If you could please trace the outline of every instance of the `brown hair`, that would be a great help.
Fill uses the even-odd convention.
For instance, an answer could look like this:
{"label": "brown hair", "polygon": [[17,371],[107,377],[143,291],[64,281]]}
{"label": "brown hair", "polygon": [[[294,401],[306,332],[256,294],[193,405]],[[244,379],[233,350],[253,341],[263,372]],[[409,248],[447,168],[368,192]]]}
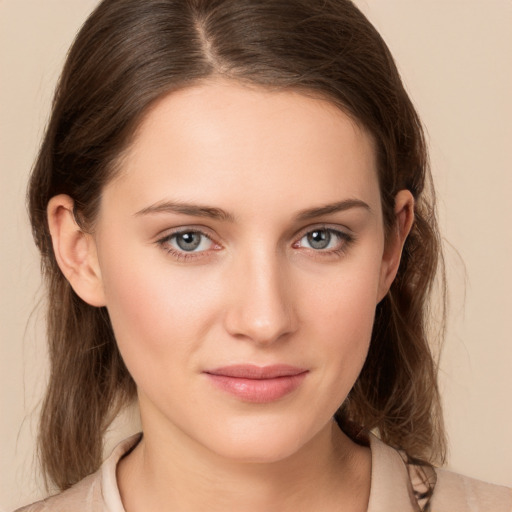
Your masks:
{"label": "brown hair", "polygon": [[135,386],[119,354],[106,309],[89,306],[76,295],[56,265],[45,212],[50,197],[63,192],[74,198],[76,219],[86,229],[93,225],[103,186],[112,178],[120,158],[149,107],[164,94],[214,75],[271,88],[290,88],[327,98],[363,125],[375,139],[384,217],[387,231],[394,226],[394,195],[401,189],[409,189],[415,197],[415,223],[405,245],[399,273],[388,294],[378,306],[368,358],[352,392],[337,414],[341,424],[352,422],[369,429],[377,429],[385,441],[415,457],[435,461],[443,460],[445,445],[436,376],[436,365],[427,340],[427,305],[441,253],[425,141],[420,121],[405,91],[392,58],[383,40],[362,13],[347,0],[105,0],[95,9],[79,33],[69,53],[54,99],[51,118],[31,178],[28,197],[34,236],[42,255],[42,268],[48,287],[48,332],[51,374],[41,416],[39,444],[43,471],[62,490],[98,468],[101,461],[103,433],[122,406],[135,397]]}

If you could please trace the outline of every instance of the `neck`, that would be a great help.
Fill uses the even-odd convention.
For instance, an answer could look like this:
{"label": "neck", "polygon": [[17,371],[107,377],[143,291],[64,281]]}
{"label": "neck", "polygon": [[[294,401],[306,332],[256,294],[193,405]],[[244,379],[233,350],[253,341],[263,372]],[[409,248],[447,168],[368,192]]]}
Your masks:
{"label": "neck", "polygon": [[369,498],[370,459],[369,449],[357,445],[344,434],[333,421],[295,454],[283,460],[269,463],[257,463],[228,460],[190,442],[175,435],[165,439],[162,433],[145,430],[144,437],[132,453],[123,459],[118,466],[118,478],[121,495],[128,512],[158,510],[163,512],[173,510],[201,511],[207,509],[213,512],[222,510],[283,512],[304,510],[339,510],[340,502],[347,511],[365,511]]}

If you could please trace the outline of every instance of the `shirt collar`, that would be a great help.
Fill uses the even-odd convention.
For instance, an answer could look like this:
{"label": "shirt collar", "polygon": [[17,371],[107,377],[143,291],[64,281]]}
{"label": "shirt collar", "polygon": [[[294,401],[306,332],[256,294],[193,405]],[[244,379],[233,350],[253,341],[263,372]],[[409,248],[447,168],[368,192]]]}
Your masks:
{"label": "shirt collar", "polygon": [[420,510],[415,499],[407,468],[403,460],[398,452],[384,443],[372,434],[369,434],[369,441],[371,452],[372,469],[371,472],[371,485],[368,512],[388,512],[392,510],[403,512],[417,512]]}
{"label": "shirt collar", "polygon": [[[369,434],[368,439],[371,451],[371,460],[372,464],[370,497],[367,512],[388,512],[393,509],[402,512],[416,512],[420,510],[416,503],[406,466],[399,453],[381,441],[374,434]],[[116,470],[119,460],[133,449],[143,436],[139,433],[128,438],[117,445],[112,453],[105,461],[101,469],[101,480],[102,494],[107,512],[125,512],[121,499],[117,483]]]}

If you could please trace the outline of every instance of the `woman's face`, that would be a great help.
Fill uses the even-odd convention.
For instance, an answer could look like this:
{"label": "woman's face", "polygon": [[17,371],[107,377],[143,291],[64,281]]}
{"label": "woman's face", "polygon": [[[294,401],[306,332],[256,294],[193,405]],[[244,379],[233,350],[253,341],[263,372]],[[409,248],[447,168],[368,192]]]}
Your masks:
{"label": "woman's face", "polygon": [[96,248],[104,297],[122,356],[137,385],[144,430],[176,438],[236,460],[271,461],[290,456],[331,425],[330,420],[353,386],[367,354],[376,304],[383,297],[392,278],[384,247],[383,221],[372,139],[333,104],[292,92],[276,92],[213,81],[172,93],[158,102],[148,114],[123,161],[121,174],[104,189],[95,235]]}

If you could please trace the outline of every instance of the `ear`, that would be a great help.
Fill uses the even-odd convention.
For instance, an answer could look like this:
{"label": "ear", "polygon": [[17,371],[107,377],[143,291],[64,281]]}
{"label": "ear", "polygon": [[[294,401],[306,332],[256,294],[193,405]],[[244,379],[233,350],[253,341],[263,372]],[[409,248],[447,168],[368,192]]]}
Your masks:
{"label": "ear", "polygon": [[92,235],[83,231],[76,222],[73,210],[74,203],[70,196],[62,194],[53,197],[48,203],[47,215],[54,253],[59,267],[77,295],[90,305],[99,307],[105,305],[103,286],[96,248],[96,244]]}
{"label": "ear", "polygon": [[395,220],[394,225],[392,226],[385,245],[381,267],[381,272],[379,284],[378,301],[382,300],[389,290],[398,270],[404,244],[414,222],[414,198],[409,190],[400,190],[395,197],[395,206],[394,210]]}

